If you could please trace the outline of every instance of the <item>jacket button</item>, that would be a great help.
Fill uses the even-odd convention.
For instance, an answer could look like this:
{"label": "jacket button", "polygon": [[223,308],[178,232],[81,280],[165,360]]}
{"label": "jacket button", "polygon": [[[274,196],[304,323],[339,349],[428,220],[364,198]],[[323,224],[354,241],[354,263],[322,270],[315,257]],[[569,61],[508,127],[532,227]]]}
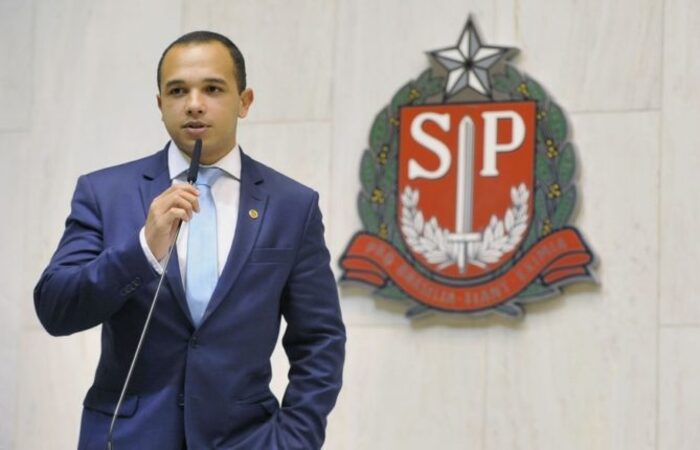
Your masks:
{"label": "jacket button", "polygon": [[184,408],[185,402],[184,394],[179,394],[177,400],[178,401],[177,403],[178,405],[181,409]]}
{"label": "jacket button", "polygon": [[191,348],[197,348],[198,346],[198,339],[196,335],[194,335],[190,338],[189,343]]}

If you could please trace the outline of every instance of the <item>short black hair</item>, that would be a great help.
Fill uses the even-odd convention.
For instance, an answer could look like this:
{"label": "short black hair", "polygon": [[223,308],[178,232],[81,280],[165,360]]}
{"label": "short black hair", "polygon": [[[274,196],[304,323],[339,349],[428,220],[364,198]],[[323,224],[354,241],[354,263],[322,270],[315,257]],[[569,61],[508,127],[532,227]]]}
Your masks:
{"label": "short black hair", "polygon": [[212,42],[212,41],[219,42],[227,48],[231,56],[235,70],[234,75],[239,89],[239,93],[243,91],[246,87],[246,73],[244,57],[238,47],[227,37],[215,32],[207,31],[195,31],[186,34],[173,41],[163,52],[159,61],[157,69],[157,80],[158,90],[160,91],[161,74],[162,64],[165,56],[171,48],[177,45]]}

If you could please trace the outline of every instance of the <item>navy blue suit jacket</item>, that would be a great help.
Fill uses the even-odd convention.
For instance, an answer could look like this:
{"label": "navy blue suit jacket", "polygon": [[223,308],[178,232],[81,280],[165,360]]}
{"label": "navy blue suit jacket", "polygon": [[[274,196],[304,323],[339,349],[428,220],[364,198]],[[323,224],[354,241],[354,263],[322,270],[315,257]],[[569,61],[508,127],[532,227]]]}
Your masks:
{"label": "navy blue suit jacket", "polygon": [[[217,286],[199,327],[195,329],[187,306],[176,255],[170,260],[164,285],[135,372],[116,425],[114,449],[180,449],[186,438],[188,449],[320,449],[325,437],[326,417],[334,406],[341,384],[345,337],[334,278],[329,266],[329,254],[324,241],[317,193],[242,154],[241,184],[238,220],[232,247]],[[79,448],[104,450],[109,423],[159,277],[146,260],[138,238],[152,200],[170,186],[166,149],[151,156],[79,177],[63,237],[54,256],[36,286],[33,300],[41,323],[52,335],[67,335],[102,324],[101,354],[93,385],[85,396]],[[268,388],[271,377],[270,357],[279,333],[281,315],[288,325],[282,341],[290,362],[289,383],[281,405]],[[252,208],[260,213],[255,220],[248,214]]]}

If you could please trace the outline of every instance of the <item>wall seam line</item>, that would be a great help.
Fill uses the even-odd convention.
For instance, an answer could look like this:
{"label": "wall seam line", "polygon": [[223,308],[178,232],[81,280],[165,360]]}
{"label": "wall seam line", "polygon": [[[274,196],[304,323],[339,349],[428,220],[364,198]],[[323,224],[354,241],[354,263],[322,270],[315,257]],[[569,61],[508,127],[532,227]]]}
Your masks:
{"label": "wall seam line", "polygon": [[654,449],[659,450],[660,444],[660,422],[661,416],[660,412],[661,400],[661,306],[661,258],[662,250],[661,246],[662,238],[662,203],[663,192],[662,188],[663,166],[663,135],[664,90],[665,45],[665,33],[666,11],[667,2],[664,0],[661,7],[661,59],[659,79],[659,115],[656,119],[658,127],[657,144],[658,165],[657,170],[657,234],[656,238],[657,246],[656,294],[657,298],[656,313],[656,365],[655,388],[655,410]]}

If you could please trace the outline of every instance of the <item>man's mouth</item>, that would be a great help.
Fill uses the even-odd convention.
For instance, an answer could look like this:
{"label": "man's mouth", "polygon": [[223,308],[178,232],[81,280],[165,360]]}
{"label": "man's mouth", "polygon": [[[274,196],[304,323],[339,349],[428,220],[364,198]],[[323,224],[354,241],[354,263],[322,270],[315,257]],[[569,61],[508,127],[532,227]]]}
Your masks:
{"label": "man's mouth", "polygon": [[194,121],[190,121],[192,122],[188,122],[183,125],[183,128],[188,129],[197,130],[205,128],[208,128],[208,125],[202,122]]}
{"label": "man's mouth", "polygon": [[195,138],[203,136],[210,126],[205,123],[197,121],[191,121],[185,123],[182,127],[189,136]]}

